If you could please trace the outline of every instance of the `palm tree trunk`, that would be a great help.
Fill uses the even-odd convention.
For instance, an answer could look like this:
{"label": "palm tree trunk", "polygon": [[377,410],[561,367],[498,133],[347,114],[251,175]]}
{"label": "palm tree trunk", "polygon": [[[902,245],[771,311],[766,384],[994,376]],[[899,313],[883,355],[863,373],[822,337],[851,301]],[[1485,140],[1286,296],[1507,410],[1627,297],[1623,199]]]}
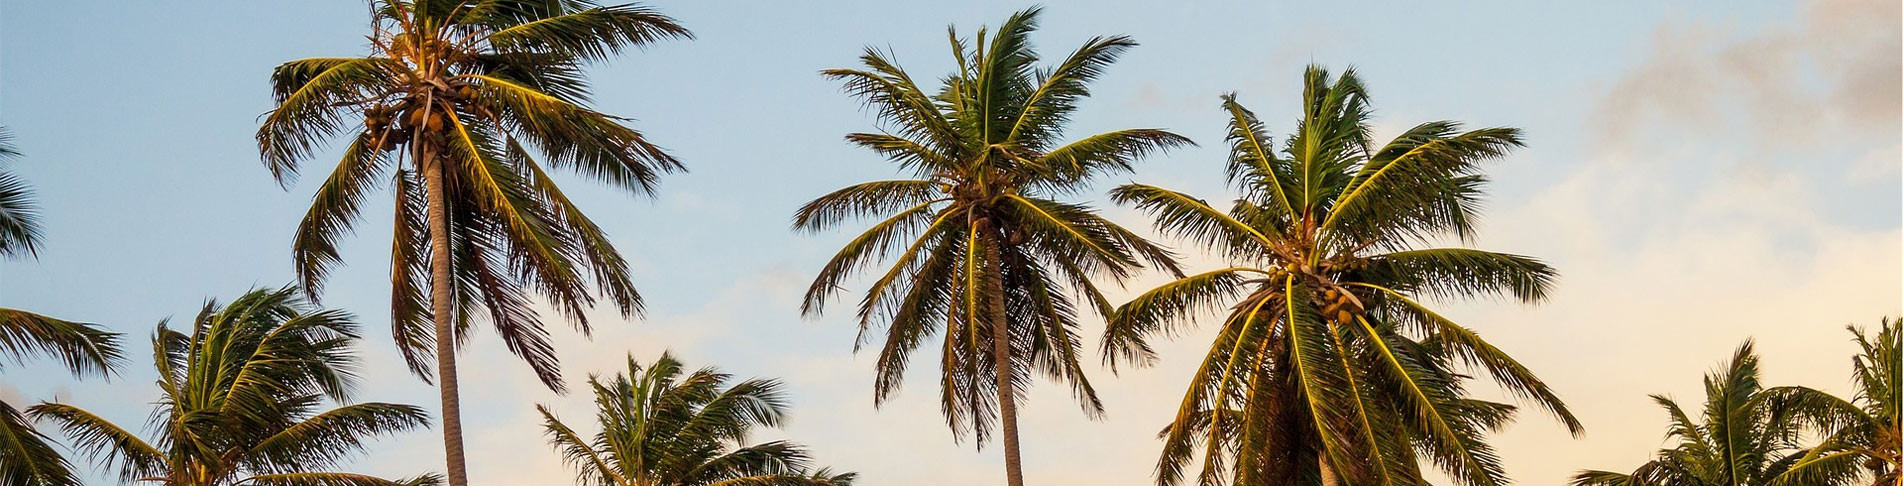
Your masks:
{"label": "palm tree trunk", "polygon": [[430,145],[424,142],[419,160],[425,173],[431,245],[431,305],[435,336],[435,349],[437,361],[437,377],[441,402],[441,421],[444,440],[448,486],[467,486],[467,475],[460,418],[459,389],[456,368],[455,339],[453,326],[454,312],[450,238],[447,221],[447,199],[444,186],[444,169],[442,161],[436,159]]}
{"label": "palm tree trunk", "polygon": [[1012,361],[1010,329],[1007,319],[1000,247],[1006,240],[1001,229],[987,222],[981,222],[989,241],[985,248],[987,309],[991,326],[993,355],[1007,477],[1007,486],[1023,486],[1023,480]]}
{"label": "palm tree trunk", "polygon": [[1341,482],[1339,478],[1336,474],[1326,456],[1319,458],[1319,470],[1321,486],[1340,486]]}

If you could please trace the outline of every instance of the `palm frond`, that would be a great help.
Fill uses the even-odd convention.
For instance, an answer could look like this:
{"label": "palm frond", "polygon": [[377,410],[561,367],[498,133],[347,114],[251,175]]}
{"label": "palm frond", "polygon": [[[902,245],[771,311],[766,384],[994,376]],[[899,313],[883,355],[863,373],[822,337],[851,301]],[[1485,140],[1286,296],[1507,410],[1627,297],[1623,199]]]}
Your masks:
{"label": "palm frond", "polygon": [[33,428],[27,417],[7,403],[0,401],[0,485],[13,486],[81,486],[81,482],[68,461],[53,448],[50,439]]}
{"label": "palm frond", "polygon": [[[11,173],[0,170],[0,257],[29,256],[36,255],[41,245],[42,232],[37,205],[32,191],[25,181]],[[0,132],[0,136],[4,136],[5,132]],[[4,143],[4,139],[0,139],[0,143]]]}
{"label": "palm frond", "polygon": [[326,139],[344,133],[353,103],[378,96],[398,79],[402,67],[390,59],[371,57],[309,58],[284,63],[275,69],[272,76],[273,95],[278,107],[266,114],[256,137],[264,162],[281,185],[288,187],[297,174],[297,162],[312,155]]}
{"label": "palm frond", "polygon": [[294,469],[325,468],[338,466],[340,460],[363,449],[365,438],[428,426],[429,419],[426,412],[415,406],[373,402],[352,404],[330,410],[302,420],[262,440],[253,449],[264,458],[265,469],[280,469],[287,473]]}
{"label": "palm frond", "polygon": [[1383,285],[1413,293],[1442,298],[1459,298],[1479,296],[1511,297],[1525,303],[1537,303],[1544,300],[1557,278],[1557,272],[1540,260],[1530,257],[1463,248],[1433,248],[1386,253],[1369,258],[1371,265],[1365,278]]}
{"label": "palm frond", "polygon": [[1121,204],[1129,204],[1152,215],[1155,227],[1162,232],[1193,241],[1231,256],[1265,252],[1272,244],[1272,237],[1280,237],[1279,228],[1272,226],[1260,228],[1248,224],[1213,208],[1207,202],[1179,192],[1142,184],[1127,184],[1113,189],[1110,194],[1113,200]]}
{"label": "palm frond", "polygon": [[815,199],[803,205],[795,214],[793,226],[796,230],[815,232],[830,229],[843,222],[851,219],[905,212],[903,210],[938,200],[943,200],[941,183],[925,180],[889,180],[856,184],[833,192]]}
{"label": "palm frond", "polygon": [[1094,176],[1132,171],[1135,162],[1170,149],[1195,145],[1189,138],[1159,129],[1125,129],[1090,136],[1053,149],[1037,159],[1038,183],[1047,185],[1055,191],[1069,191]]}
{"label": "palm frond", "polygon": [[1219,310],[1223,303],[1239,296],[1246,281],[1245,273],[1263,273],[1259,270],[1245,267],[1231,267],[1185,277],[1150,290],[1117,308],[1106,327],[1102,353],[1107,363],[1115,368],[1120,359],[1139,366],[1146,365],[1154,361],[1154,352],[1147,342],[1151,335],[1159,333],[1173,337],[1184,330],[1182,326],[1199,313]]}
{"label": "palm frond", "polygon": [[45,403],[28,408],[27,413],[35,419],[52,422],[61,429],[74,449],[109,468],[117,468],[119,478],[124,481],[162,474],[169,466],[165,453],[147,443],[130,432],[96,415],[71,405],[55,403]]}
{"label": "palm frond", "polygon": [[587,9],[517,24],[488,33],[484,39],[498,51],[505,53],[555,53],[583,60],[599,60],[621,52],[624,48],[644,46],[665,39],[693,39],[693,34],[670,17],[643,5],[629,4]]}
{"label": "palm frond", "polygon": [[293,254],[300,283],[306,295],[314,298],[321,294],[322,284],[330,267],[342,262],[337,250],[337,241],[352,230],[364,199],[370,191],[376,189],[377,181],[388,168],[389,161],[376,145],[378,141],[367,136],[359,136],[346,148],[344,157],[315,195],[311,206],[298,227],[293,243]]}
{"label": "palm frond", "polygon": [[75,374],[110,375],[125,359],[119,347],[120,335],[91,324],[63,320],[15,309],[0,308],[0,355],[15,360],[38,356],[54,357]]}

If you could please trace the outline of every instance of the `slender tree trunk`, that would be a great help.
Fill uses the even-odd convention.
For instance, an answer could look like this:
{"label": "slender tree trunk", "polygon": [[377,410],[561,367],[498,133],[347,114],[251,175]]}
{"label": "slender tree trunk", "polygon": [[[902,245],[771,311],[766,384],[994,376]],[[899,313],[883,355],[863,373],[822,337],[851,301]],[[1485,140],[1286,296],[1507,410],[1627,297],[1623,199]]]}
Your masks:
{"label": "slender tree trunk", "polygon": [[991,328],[998,401],[1008,486],[1023,486],[1023,479],[1013,374],[1010,328],[1007,318],[1000,246],[1006,242],[1001,229],[988,220],[981,229],[986,230],[988,242],[985,249],[987,269],[985,273],[987,306]]}
{"label": "slender tree trunk", "polygon": [[1325,455],[1319,459],[1319,472],[1322,486],[1340,486],[1341,482]]}
{"label": "slender tree trunk", "polygon": [[451,265],[451,247],[447,219],[447,198],[444,186],[444,167],[428,144],[423,142],[420,161],[425,173],[431,245],[431,301],[437,363],[437,374],[441,403],[441,422],[444,440],[448,486],[468,486],[461,424],[454,329],[453,279]]}

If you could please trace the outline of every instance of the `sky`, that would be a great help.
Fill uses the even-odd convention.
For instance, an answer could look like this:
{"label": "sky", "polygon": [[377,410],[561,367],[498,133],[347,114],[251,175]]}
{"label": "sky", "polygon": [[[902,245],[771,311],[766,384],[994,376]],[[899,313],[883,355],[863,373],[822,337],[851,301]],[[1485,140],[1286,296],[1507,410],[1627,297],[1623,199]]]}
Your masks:
{"label": "sky", "polygon": [[[1201,144],[1145,160],[1133,174],[1105,178],[1087,200],[1130,228],[1148,228],[1143,215],[1105,201],[1101,191],[1132,180],[1219,200],[1231,197],[1220,174],[1225,153],[1219,95],[1233,91],[1280,136],[1293,124],[1303,66],[1356,67],[1370,87],[1381,135],[1440,118],[1525,129],[1528,146],[1489,166],[1493,185],[1475,247],[1546,258],[1563,275],[1550,301],[1537,306],[1486,300],[1436,303],[1541,374],[1587,425],[1586,436],[1573,439],[1549,418],[1530,412],[1493,439],[1517,485],[1557,485],[1578,468],[1628,470],[1664,444],[1665,418],[1645,394],[1700,398],[1699,379],[1746,339],[1757,339],[1767,381],[1848,393],[1852,344],[1844,328],[1903,313],[1903,92],[1898,1],[1802,0],[1790,2],[1356,2],[1050,2],[1035,44],[1056,59],[1094,35],[1129,34],[1143,44],[1109,69],[1075,118],[1073,135],[1136,127],[1167,127]],[[879,410],[872,407],[871,355],[854,355],[851,313],[800,318],[799,296],[817,270],[856,228],[812,236],[787,229],[798,204],[846,184],[900,175],[892,164],[841,141],[845,133],[874,129],[872,117],[817,71],[852,66],[865,45],[890,49],[917,78],[951,71],[945,27],[968,33],[1030,4],[1017,2],[760,2],[668,0],[650,3],[696,32],[696,40],[663,42],[592,67],[595,107],[621,116],[683,160],[691,172],[666,177],[655,197],[631,196],[570,176],[564,186],[628,257],[650,310],[634,321],[599,308],[592,340],[567,331],[551,317],[569,384],[670,350],[690,364],[785,380],[794,402],[790,424],[759,436],[807,443],[819,463],[862,473],[863,484],[988,484],[1002,476],[996,448],[956,442],[937,411],[935,366],[920,362],[901,395]],[[0,3],[0,118],[25,156],[7,167],[34,184],[44,209],[46,247],[37,260],[0,261],[0,305],[101,324],[127,335],[131,365],[115,380],[72,380],[48,361],[6,366],[0,396],[15,403],[54,399],[80,405],[124,424],[142,424],[157,393],[146,342],[159,319],[188,319],[203,301],[292,281],[290,239],[320,176],[280,189],[259,161],[252,135],[271,104],[267,76],[284,60],[365,53],[366,7],[358,2],[80,2]],[[1039,385],[1023,410],[1026,477],[1033,484],[1148,484],[1160,443],[1153,436],[1170,418],[1213,325],[1165,344],[1155,368],[1090,374],[1109,410],[1101,422],[1085,419],[1061,386]],[[588,396],[549,393],[490,333],[478,334],[460,362],[471,478],[478,484],[561,484],[570,474],[543,439],[533,405],[547,404],[573,422],[590,416]],[[348,265],[334,272],[321,304],[355,312],[366,329],[360,399],[436,406],[436,391],[403,370],[387,331],[389,195],[382,192],[342,251]],[[380,440],[354,469],[397,477],[441,469],[440,436],[418,431]],[[1152,274],[1111,295],[1118,302],[1165,280]],[[338,146],[313,159],[306,173],[327,173]],[[1212,269],[1223,262],[1188,250],[1189,269]]]}

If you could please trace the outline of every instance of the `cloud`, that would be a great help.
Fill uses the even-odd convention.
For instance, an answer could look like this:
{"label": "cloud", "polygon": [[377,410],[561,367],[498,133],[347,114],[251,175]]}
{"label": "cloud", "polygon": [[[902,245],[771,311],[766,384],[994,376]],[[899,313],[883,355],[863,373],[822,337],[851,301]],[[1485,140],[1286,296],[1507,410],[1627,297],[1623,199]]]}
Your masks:
{"label": "cloud", "polygon": [[1738,133],[1753,143],[1768,145],[1824,142],[1845,134],[1894,136],[1898,129],[1897,107],[1903,100],[1903,60],[1899,60],[1899,5],[1895,2],[1880,0],[1817,0],[1804,6],[1802,22],[1739,36],[1735,26],[1700,22],[1663,24],[1655,29],[1647,61],[1613,83],[1591,123],[1601,147],[1630,150],[1641,139],[1662,142],[1682,133],[1656,130],[1663,124],[1695,128],[1702,133]]}

